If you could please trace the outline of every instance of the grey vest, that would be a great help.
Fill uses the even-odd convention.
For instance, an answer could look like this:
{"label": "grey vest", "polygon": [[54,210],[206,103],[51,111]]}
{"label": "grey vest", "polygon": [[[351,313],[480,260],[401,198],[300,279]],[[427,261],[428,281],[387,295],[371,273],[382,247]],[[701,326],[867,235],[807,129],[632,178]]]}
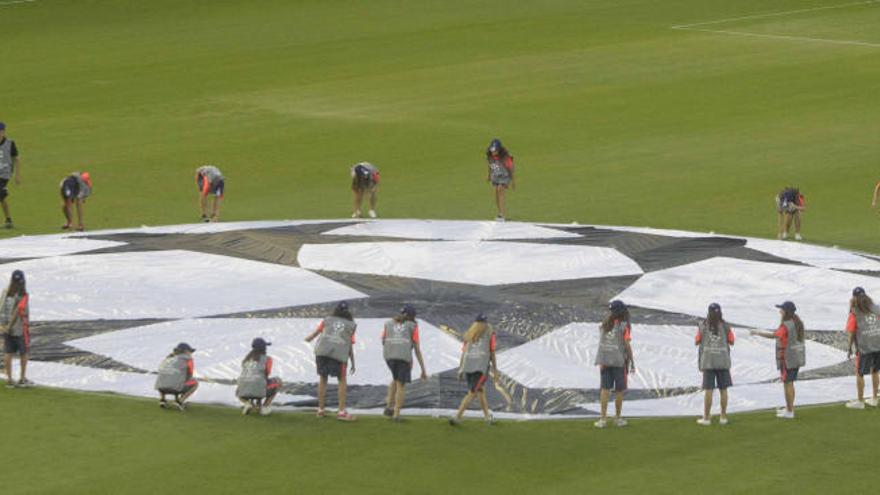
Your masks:
{"label": "grey vest", "polygon": [[213,166],[203,166],[196,171],[206,177],[208,181],[212,184],[219,180],[223,179],[222,174],[218,168]]}
{"label": "grey vest", "polygon": [[611,330],[607,332],[602,331],[600,326],[600,339],[594,364],[603,366],[616,367],[625,367],[626,353],[625,333],[627,324],[625,320],[616,322]]}
{"label": "grey vest", "polygon": [[[9,324],[15,314],[17,313],[17,309],[22,299],[22,296],[7,296],[4,292],[0,306],[0,321],[5,326]],[[19,337],[24,335],[24,329],[25,319],[28,313],[28,308],[26,307],[24,316],[19,315],[14,324],[8,330],[9,335]]]}
{"label": "grey vest", "polygon": [[699,368],[701,371],[710,370],[728,370],[731,366],[731,362],[729,344],[727,338],[727,325],[722,321],[718,335],[713,334],[709,329],[706,320],[699,323],[699,328],[702,336],[699,348]]}
{"label": "grey vest", "polygon": [[490,174],[492,182],[503,183],[510,180],[510,170],[504,166],[504,158],[495,160],[489,159]]}
{"label": "grey vest", "polygon": [[853,310],[857,320],[857,327],[856,336],[859,354],[865,354],[880,351],[880,319],[877,318],[880,313],[880,308],[875,303],[871,308],[870,312],[864,313],[855,308]]}
{"label": "grey vest", "polygon": [[157,379],[155,385],[155,389],[160,391],[181,392],[187,379],[188,363],[191,358],[183,354],[170,356],[163,360],[159,367]]}
{"label": "grey vest", "polygon": [[0,146],[0,179],[10,179],[13,169],[12,144],[12,140],[6,138]]}
{"label": "grey vest", "polygon": [[490,362],[490,352],[491,337],[494,333],[493,329],[489,328],[483,334],[480,339],[472,343],[467,344],[464,359],[463,371],[466,373],[480,372],[487,373]]}
{"label": "grey vest", "polygon": [[351,345],[351,341],[356,329],[356,324],[352,321],[332,316],[328,316],[323,321],[323,330],[316,346],[315,351],[316,356],[320,356],[329,357],[343,363],[348,361]]}
{"label": "grey vest", "polygon": [[5,328],[12,319],[17,303],[14,297],[7,297],[7,291],[4,289],[0,298],[0,325]]}
{"label": "grey vest", "polygon": [[268,356],[264,355],[256,360],[247,360],[242,365],[242,371],[237,383],[236,396],[240,398],[250,399],[253,398],[265,398],[267,392],[268,378],[265,371],[268,360]]}
{"label": "grey vest", "polygon": [[384,360],[400,360],[412,363],[412,350],[414,346],[413,337],[414,332],[417,327],[415,323],[411,321],[406,321],[399,323],[392,320],[386,323],[384,328],[385,332],[383,351]]}
{"label": "grey vest", "polygon": [[[780,346],[778,338],[776,344],[777,356],[784,356],[786,369],[794,369],[802,367],[806,364],[805,359],[805,342],[798,341],[797,336],[797,331],[796,326],[793,320],[788,320],[783,322],[788,332],[788,340],[787,345],[783,351]],[[782,361],[778,359],[777,367],[782,370]]]}

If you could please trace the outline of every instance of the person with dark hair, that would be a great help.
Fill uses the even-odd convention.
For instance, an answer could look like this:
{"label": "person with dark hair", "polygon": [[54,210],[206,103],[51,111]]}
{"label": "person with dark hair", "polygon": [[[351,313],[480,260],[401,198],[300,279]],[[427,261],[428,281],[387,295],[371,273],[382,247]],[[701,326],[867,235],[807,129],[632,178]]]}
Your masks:
{"label": "person with dark hair", "polygon": [[83,231],[84,227],[83,216],[84,204],[86,200],[92,193],[92,183],[89,172],[74,172],[62,179],[60,186],[60,192],[62,200],[62,211],[67,222],[62,226],[62,230],[67,230],[73,228],[73,205],[76,208],[77,222],[76,230]]}
{"label": "person with dark hair", "polygon": [[194,377],[194,362],[191,354],[196,350],[186,343],[179,343],[173,350],[162,362],[159,367],[155,388],[160,395],[159,406],[164,409],[168,407],[166,395],[170,394],[174,396],[175,406],[181,411],[186,410],[186,400],[198,389],[198,382]]}
{"label": "person with dark hair", "polygon": [[775,306],[780,310],[781,320],[780,324],[775,332],[767,332],[751,329],[750,334],[776,340],[776,362],[784,388],[785,407],[777,410],[777,417],[784,419],[794,419],[795,382],[798,376],[799,369],[806,364],[805,352],[804,325],[802,321],[796,313],[796,305],[790,301]]}
{"label": "person with dark hair", "polygon": [[[32,386],[33,382],[26,378],[26,372],[30,347],[29,318],[29,297],[26,287],[25,274],[20,270],[16,270],[12,273],[9,285],[0,297],[0,331],[4,338],[4,362],[7,379],[7,388]],[[14,381],[12,374],[12,361],[15,354],[19,354],[20,366],[20,376],[18,382]]]}
{"label": "person with dark hair", "polygon": [[[196,173],[196,182],[199,194],[199,203],[202,222],[215,222],[219,220],[220,209],[220,205],[225,193],[225,179],[221,172],[216,166],[210,165],[205,165],[197,168]],[[209,216],[207,209],[207,199],[209,195],[213,196],[211,212]]]}
{"label": "person with dark hair", "polygon": [[392,374],[392,380],[389,386],[386,398],[386,406],[383,413],[394,421],[400,421],[400,411],[403,405],[405,396],[405,385],[411,381],[412,361],[413,351],[421,368],[421,379],[427,379],[424,362],[420,349],[419,327],[416,321],[416,309],[407,303],[394,318],[385,323],[382,334],[383,356]]}
{"label": "person with dark hair", "polygon": [[626,426],[627,422],[621,417],[624,393],[627,387],[628,371],[635,371],[635,367],[631,345],[631,327],[629,311],[625,303],[619,300],[614,300],[609,303],[607,314],[600,326],[600,334],[599,345],[596,353],[595,364],[599,366],[601,379],[600,390],[600,419],[594,424],[598,428],[605,428],[607,424],[607,409],[611,390],[615,390],[615,424],[619,427]]}
{"label": "person with dark hair", "polygon": [[[850,302],[850,311],[846,326],[846,330],[849,336],[848,343],[848,359],[852,359],[854,348],[856,359],[855,363],[857,383],[857,400],[847,402],[846,407],[853,409],[864,409],[866,405],[873,407],[878,406],[878,386],[880,386],[880,377],[877,372],[880,368],[880,308],[867,294],[864,288],[857,287],[853,290]],[[870,374],[872,379],[872,398],[864,400],[864,378],[865,374]]]}
{"label": "person with dark hair", "polygon": [[514,164],[513,158],[502,144],[500,140],[495,137],[490,143],[486,151],[486,156],[488,167],[487,181],[491,183],[494,189],[497,212],[496,220],[500,222],[504,222],[506,218],[506,214],[505,193],[508,188],[515,190]]}
{"label": "person with dark hair", "polygon": [[280,378],[271,377],[273,362],[272,358],[267,355],[267,346],[272,344],[260,337],[253,339],[251,345],[252,349],[243,360],[241,365],[242,370],[237,382],[236,395],[242,405],[242,415],[248,415],[253,408],[261,415],[266,416],[271,414],[271,404],[279,391],[282,384]]}
{"label": "person with dark hair", "polygon": [[719,424],[724,425],[728,423],[727,413],[728,395],[727,390],[732,384],[730,372],[731,363],[730,348],[734,343],[735,338],[732,330],[723,319],[721,308],[718,303],[709,304],[707,317],[699,323],[695,343],[699,348],[699,368],[703,375],[702,386],[704,393],[704,409],[702,417],[696,421],[698,425],[705,426],[711,425],[711,411],[714,389],[718,387],[720,394],[720,405],[721,411]]}
{"label": "person with dark hair", "polygon": [[784,240],[788,238],[793,222],[795,231],[794,238],[797,241],[802,240],[801,231],[801,212],[806,210],[805,200],[804,196],[797,187],[789,186],[781,191],[775,198],[776,205],[778,229],[777,238]]}
{"label": "person with dark hair", "polygon": [[21,161],[19,151],[14,141],[6,137],[6,124],[0,121],[0,204],[6,219],[5,224],[5,228],[9,229],[13,228],[13,223],[10,213],[7,201],[8,194],[7,187],[9,180],[14,177],[14,181],[17,187],[21,181],[20,177]]}
{"label": "person with dark hair", "polygon": [[370,218],[376,218],[377,192],[380,179],[379,169],[374,165],[368,162],[360,162],[351,167],[351,172],[352,182],[351,187],[353,194],[354,211],[351,218],[360,218],[362,215],[362,203],[365,194],[369,196],[369,209],[368,213]]}
{"label": "person with dark hair", "polygon": [[496,381],[498,375],[495,351],[496,347],[496,335],[493,327],[489,324],[485,315],[481,313],[475,319],[473,323],[463,336],[464,341],[458,374],[459,378],[465,377],[468,385],[468,392],[462,401],[456,415],[449,419],[449,424],[454,426],[459,424],[465,411],[474,398],[478,397],[484,416],[485,421],[490,424],[495,421],[489,408],[484,385],[490,374]]}
{"label": "person with dark hair", "polygon": [[[353,348],[357,326],[349,309],[348,303],[343,301],[338,303],[331,315],[324,318],[313,333],[306,337],[305,341],[309,342],[321,335],[315,348],[317,372],[319,376],[318,398],[319,406],[316,414],[319,418],[325,416],[325,402],[328,377],[332,376],[338,378],[338,406],[337,419],[341,421],[352,421],[356,418],[346,411],[347,372],[353,375],[355,371],[355,360]],[[351,368],[348,372],[347,362],[351,361]]]}

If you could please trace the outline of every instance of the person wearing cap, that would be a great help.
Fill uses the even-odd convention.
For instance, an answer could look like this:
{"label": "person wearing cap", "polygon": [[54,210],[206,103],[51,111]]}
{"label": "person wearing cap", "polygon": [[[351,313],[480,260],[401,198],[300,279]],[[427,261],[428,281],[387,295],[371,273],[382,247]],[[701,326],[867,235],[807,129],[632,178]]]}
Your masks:
{"label": "person wearing cap", "polygon": [[503,222],[506,218],[505,194],[508,187],[515,191],[514,165],[513,158],[502,144],[500,140],[495,137],[490,143],[486,151],[486,156],[488,168],[487,181],[491,183],[494,189],[497,214],[496,221]]}
{"label": "person wearing cap", "polygon": [[600,326],[600,334],[599,345],[596,353],[595,364],[600,368],[600,419],[594,424],[598,428],[604,428],[607,424],[607,409],[611,390],[615,390],[615,424],[620,427],[626,426],[627,422],[621,417],[624,392],[627,387],[628,371],[635,371],[635,367],[631,345],[631,328],[629,311],[625,303],[619,300],[610,301],[607,314]]}
{"label": "person wearing cap", "polygon": [[465,411],[474,398],[478,397],[485,421],[491,424],[494,420],[488,405],[484,385],[491,371],[493,379],[497,380],[496,341],[496,336],[493,326],[489,324],[485,315],[480,313],[470,327],[463,336],[463,346],[458,375],[460,380],[464,375],[468,385],[468,392],[463,399],[455,416],[449,419],[449,424],[454,426],[459,424]]}
{"label": "person wearing cap", "polygon": [[789,300],[776,306],[779,310],[781,317],[780,325],[775,332],[765,332],[751,329],[750,334],[776,340],[776,363],[784,389],[785,407],[777,410],[777,417],[784,419],[794,419],[795,382],[798,376],[799,369],[805,365],[805,354],[804,325],[802,321],[796,313],[797,309],[794,303]]}
{"label": "person wearing cap", "polygon": [[[348,303],[343,301],[338,303],[331,315],[324,318],[313,333],[306,337],[305,341],[310,342],[320,336],[315,348],[317,374],[319,375],[318,398],[319,406],[316,414],[319,418],[325,416],[326,391],[329,376],[338,378],[338,404],[337,419],[341,421],[352,421],[356,418],[346,411],[347,373],[354,374],[355,370],[354,344],[357,326],[350,311]],[[350,360],[351,366],[349,371],[347,364]]]}
{"label": "person wearing cap", "polygon": [[419,329],[416,319],[416,311],[414,307],[407,304],[401,310],[399,314],[385,323],[382,333],[383,356],[393,377],[388,389],[384,414],[396,422],[400,420],[400,410],[404,402],[406,384],[411,382],[412,360],[413,351],[418,360],[421,370],[421,379],[427,379],[425,367],[419,344]]}
{"label": "person wearing cap", "polygon": [[[855,348],[855,363],[857,383],[857,400],[847,402],[846,407],[853,409],[864,409],[865,405],[876,407],[878,403],[878,386],[880,386],[880,377],[877,372],[880,368],[880,308],[867,294],[864,288],[858,286],[853,290],[850,302],[850,311],[845,329],[848,334],[848,359],[852,359]],[[871,375],[872,381],[872,398],[864,400],[864,377],[867,373]]]}
{"label": "person wearing cap", "polygon": [[255,408],[261,415],[265,416],[271,414],[271,404],[279,391],[282,384],[280,378],[271,377],[273,362],[272,358],[267,355],[267,346],[272,344],[261,338],[254,338],[251,344],[252,349],[246,356],[242,362],[242,370],[237,382],[236,395],[242,405],[242,414],[246,415]]}
{"label": "person wearing cap", "polygon": [[18,149],[14,141],[6,137],[6,124],[0,121],[0,205],[5,216],[5,228],[10,229],[14,226],[10,213],[7,201],[8,193],[7,189],[8,181],[14,176],[14,181],[17,186],[21,181],[20,177],[21,163]]}
{"label": "person wearing cap", "polygon": [[704,407],[703,416],[697,420],[698,424],[704,426],[711,425],[711,411],[714,389],[719,388],[721,413],[719,423],[725,426],[728,422],[727,413],[728,395],[727,390],[732,384],[730,372],[731,365],[730,346],[734,345],[735,336],[732,330],[723,319],[721,308],[717,302],[709,305],[707,318],[699,323],[695,343],[699,348],[699,368],[703,375],[702,386],[704,393]]}
{"label": "person wearing cap", "polygon": [[360,218],[362,214],[361,210],[364,195],[369,195],[369,204],[370,208],[368,212],[370,218],[376,218],[377,192],[380,179],[379,169],[374,165],[368,162],[360,162],[351,167],[350,173],[352,178],[352,183],[351,187],[353,194],[354,211],[351,218]]}
{"label": "person wearing cap", "polygon": [[62,200],[62,210],[67,222],[61,227],[64,231],[72,228],[72,205],[76,206],[77,223],[76,230],[83,231],[84,229],[83,217],[84,203],[91,194],[92,190],[92,183],[89,172],[74,172],[62,179],[60,186],[60,192]]}
{"label": "person wearing cap", "polygon": [[154,388],[159,392],[159,406],[164,409],[168,407],[166,395],[173,395],[176,408],[183,412],[186,408],[186,400],[198,389],[198,382],[194,376],[194,362],[191,354],[196,350],[186,343],[179,343],[165,359],[160,363],[157,377]]}
{"label": "person wearing cap", "polygon": [[[4,362],[7,379],[7,388],[32,386],[34,384],[26,378],[26,374],[30,344],[29,321],[29,297],[26,287],[25,274],[20,270],[15,270],[12,274],[10,283],[0,297],[0,331],[3,335],[4,341]],[[13,379],[12,370],[13,357],[18,353],[20,364],[20,376],[17,382]]]}
{"label": "person wearing cap", "polygon": [[[204,165],[196,169],[196,182],[200,198],[199,203],[200,207],[201,219],[204,222],[215,222],[219,220],[220,207],[220,203],[224,196],[225,188],[225,180],[220,170],[216,167],[212,165]],[[213,197],[212,209],[209,217],[207,210],[207,198],[209,194]]]}

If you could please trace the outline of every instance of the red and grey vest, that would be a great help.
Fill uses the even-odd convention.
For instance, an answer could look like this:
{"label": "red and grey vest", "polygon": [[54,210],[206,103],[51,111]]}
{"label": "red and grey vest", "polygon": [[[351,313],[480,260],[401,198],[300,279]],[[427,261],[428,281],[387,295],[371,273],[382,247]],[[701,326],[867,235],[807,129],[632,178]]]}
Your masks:
{"label": "red and grey vest", "polygon": [[0,178],[4,179],[8,179],[11,177],[13,170],[12,141],[6,137],[0,145]]}
{"label": "red and grey vest", "polygon": [[385,360],[400,360],[412,363],[412,351],[414,346],[413,337],[415,330],[417,326],[415,322],[411,321],[398,322],[391,320],[385,323],[384,330],[385,334],[383,348],[383,355]]}
{"label": "red and grey vest", "polygon": [[480,372],[485,373],[489,370],[491,351],[491,341],[495,331],[489,327],[478,340],[467,344],[464,357],[463,370],[466,373]]}
{"label": "red and grey vest", "polygon": [[353,321],[332,316],[328,316],[323,321],[323,330],[316,346],[315,351],[316,356],[320,356],[329,357],[343,363],[348,361],[350,351],[352,343],[352,338],[356,329],[356,325]]}
{"label": "red and grey vest", "polygon": [[14,324],[8,329],[9,335],[17,337],[24,336],[29,326],[29,304],[27,295],[9,296],[4,292],[2,296],[2,302],[0,302],[0,323],[5,327],[9,325],[15,315],[17,314]]}
{"label": "red and grey vest", "polygon": [[624,320],[615,322],[611,330],[605,332],[600,329],[600,338],[595,360],[594,364],[602,366],[613,367],[624,367],[626,364],[626,349],[625,334],[628,323]]}
{"label": "red and grey vest", "polygon": [[798,340],[796,325],[793,320],[786,320],[783,323],[787,330],[788,334],[787,346],[783,349],[780,345],[780,339],[776,339],[777,365],[778,369],[783,369],[783,359],[785,369],[796,369],[805,366],[805,342]]}
{"label": "red and grey vest", "polygon": [[878,314],[880,314],[880,308],[874,303],[868,312],[863,312],[856,308],[853,309],[853,313],[856,317],[857,323],[856,337],[859,354],[866,354],[880,351],[880,320],[878,320]]}
{"label": "red and grey vest", "polygon": [[236,391],[236,396],[240,398],[249,399],[265,398],[267,393],[268,377],[266,374],[266,369],[268,361],[268,356],[263,355],[256,359],[247,360],[242,363],[242,370],[238,380]]}
{"label": "red and grey vest", "polygon": [[710,370],[728,370],[731,366],[730,349],[727,336],[728,330],[726,325],[722,320],[717,335],[710,330],[705,320],[699,323],[701,338],[699,348],[699,368],[701,371]]}
{"label": "red and grey vest", "polygon": [[155,389],[160,391],[175,392],[179,392],[183,391],[188,375],[188,368],[191,357],[183,354],[179,354],[166,357],[159,366],[158,375],[155,385]]}

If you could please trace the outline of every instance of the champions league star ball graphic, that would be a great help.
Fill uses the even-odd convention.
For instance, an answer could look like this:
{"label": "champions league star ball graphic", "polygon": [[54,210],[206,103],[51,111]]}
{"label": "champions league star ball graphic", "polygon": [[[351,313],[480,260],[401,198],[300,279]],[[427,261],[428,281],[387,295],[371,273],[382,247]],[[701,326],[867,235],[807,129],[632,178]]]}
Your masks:
{"label": "champions league star ball graphic", "polygon": [[[844,325],[851,291],[856,285],[880,295],[880,260],[871,256],[807,244],[644,228],[428,220],[316,220],[244,222],[157,227],[16,238],[0,241],[0,278],[19,268],[26,273],[31,296],[32,350],[29,374],[38,385],[152,397],[158,364],[182,340],[195,347],[196,375],[203,381],[193,401],[235,405],[235,380],[252,338],[260,336],[274,343],[269,350],[285,386],[275,405],[290,409],[315,407],[317,382],[312,345],[303,340],[340,300],[348,300],[358,325],[355,348],[357,372],[349,378],[348,402],[352,410],[381,413],[390,374],[382,358],[381,333],[384,322],[408,303],[416,308],[428,380],[415,380],[407,389],[407,414],[443,414],[456,407],[466,388],[457,376],[462,334],[478,313],[486,313],[497,332],[499,377],[489,389],[490,404],[500,417],[541,418],[591,416],[597,412],[599,373],[593,364],[599,329],[609,299],[621,299],[630,305],[636,373],[629,375],[625,414],[633,416],[697,415],[702,399],[694,338],[697,324],[710,302],[719,302],[737,337],[733,352],[731,412],[769,408],[783,403],[771,340],[750,336],[749,328],[774,329],[779,325],[778,303],[794,300],[807,327],[807,363],[797,387],[799,405],[849,400],[854,393],[853,363],[846,358]],[[336,393],[327,394],[331,407]]]}

